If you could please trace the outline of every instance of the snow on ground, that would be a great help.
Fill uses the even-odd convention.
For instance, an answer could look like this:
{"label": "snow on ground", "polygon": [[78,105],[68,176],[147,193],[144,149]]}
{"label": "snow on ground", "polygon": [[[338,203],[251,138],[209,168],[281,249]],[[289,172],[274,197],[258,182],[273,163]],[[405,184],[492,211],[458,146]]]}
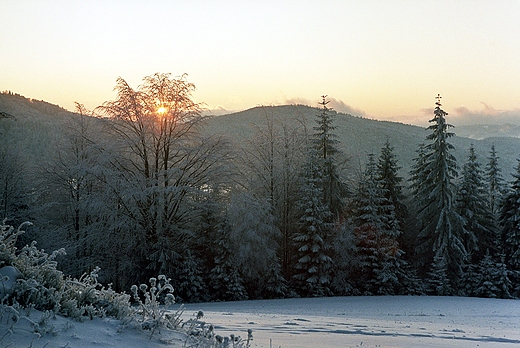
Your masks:
{"label": "snow on ground", "polygon": [[387,297],[344,297],[274,300],[195,304],[186,305],[186,313],[190,314],[199,309],[204,311],[206,321],[215,325],[215,332],[227,335],[233,333],[244,337],[248,328],[253,329],[253,347],[388,347],[512,347],[520,345],[520,300],[507,300],[449,297],[433,297],[389,296]]}
{"label": "snow on ground", "polygon": [[[191,319],[198,310],[204,310],[204,321],[214,324],[216,333],[225,336],[232,334],[247,337],[247,329],[254,329],[252,347],[283,348],[300,347],[512,347],[520,345],[520,301],[453,297],[435,297],[390,296],[386,297],[343,297],[206,303],[185,305],[184,320]],[[48,348],[61,347],[72,348],[95,347],[133,348],[184,347],[184,340],[181,334],[163,332],[149,340],[150,333],[139,331],[114,319],[94,319],[79,323],[60,317],[46,319],[41,312],[31,311],[28,318],[24,312],[19,313],[21,318],[10,331],[6,321],[10,313],[4,312],[0,317],[0,347],[17,347]],[[40,335],[34,334],[30,320],[37,322],[46,321],[40,327],[48,332]]]}
{"label": "snow on ground", "polygon": [[[31,310],[29,315],[24,311],[20,312],[20,319],[11,327],[11,319],[7,325],[9,313],[4,312],[0,318],[0,347],[21,348],[84,348],[90,347],[115,348],[146,348],[182,347],[184,342],[183,336],[178,333],[171,333],[160,338],[157,334],[150,340],[150,332],[143,332],[136,329],[134,324],[124,325],[119,321],[111,318],[97,318],[80,322],[59,316],[55,316],[45,319],[46,315],[39,311]],[[40,333],[35,333],[32,322],[39,324]],[[40,324],[45,321],[45,325]]]}

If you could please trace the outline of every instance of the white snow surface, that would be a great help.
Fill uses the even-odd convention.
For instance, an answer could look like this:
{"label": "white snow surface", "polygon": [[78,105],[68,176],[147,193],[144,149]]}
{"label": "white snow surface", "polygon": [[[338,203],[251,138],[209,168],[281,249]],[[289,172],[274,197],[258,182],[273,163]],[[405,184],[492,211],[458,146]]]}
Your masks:
{"label": "white snow surface", "polygon": [[[184,320],[190,319],[201,309],[204,313],[203,321],[214,324],[216,333],[225,336],[233,334],[247,338],[247,329],[253,329],[252,347],[283,348],[298,347],[512,347],[520,346],[520,300],[508,300],[453,297],[404,296],[384,296],[380,297],[342,297],[245,301],[190,304],[185,305]],[[52,331],[41,335],[33,334],[29,320],[38,321],[42,314],[33,310],[27,319],[21,318],[10,331],[6,323],[7,313],[3,313],[0,324],[0,347],[65,347],[69,348],[84,347],[151,347],[184,347],[183,335],[163,330],[149,340],[149,333],[139,331],[114,319],[98,319],[76,322],[58,316],[49,320],[48,328]]]}

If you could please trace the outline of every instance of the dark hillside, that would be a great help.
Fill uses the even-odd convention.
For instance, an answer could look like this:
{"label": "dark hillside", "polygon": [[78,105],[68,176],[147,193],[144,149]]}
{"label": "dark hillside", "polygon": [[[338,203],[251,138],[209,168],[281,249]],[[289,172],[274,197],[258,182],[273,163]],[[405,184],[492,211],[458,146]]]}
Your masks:
{"label": "dark hillside", "polygon": [[[415,156],[418,145],[425,142],[425,138],[428,133],[425,128],[393,122],[374,120],[337,112],[335,124],[338,138],[341,148],[350,159],[351,165],[355,170],[365,163],[367,154],[372,153],[378,155],[381,147],[387,138],[395,148],[402,170],[402,175],[406,177]],[[76,115],[56,105],[41,101],[34,100],[12,93],[0,93],[0,111],[14,118],[1,118],[0,137],[8,136],[11,142],[16,143],[29,159],[39,159],[53,149],[54,143],[60,135],[67,120]],[[239,143],[250,137],[254,133],[255,127],[264,124],[267,116],[305,124],[310,134],[315,124],[315,117],[320,112],[318,108],[300,105],[287,105],[283,106],[274,106],[256,107],[240,112],[214,117],[207,120],[205,133],[226,135]],[[494,143],[502,164],[504,176],[508,179],[515,168],[517,159],[520,155],[520,138],[508,137],[498,137],[479,140],[456,136],[450,140],[456,148],[454,153],[460,166],[465,160],[469,146],[473,143],[482,164],[486,161],[491,145]],[[457,127],[451,130],[457,135]]]}
{"label": "dark hillside", "polygon": [[65,121],[75,114],[58,106],[46,102],[29,99],[17,94],[7,93],[0,93],[0,111],[11,116],[10,118],[1,120],[0,129],[0,137],[7,137],[10,143],[15,144],[25,155],[30,164],[46,156],[53,148],[56,139],[62,133]]}
{"label": "dark hillside", "polygon": [[[341,148],[349,157],[353,166],[359,167],[360,164],[364,164],[367,154],[373,153],[379,155],[380,149],[387,138],[395,148],[402,170],[402,175],[406,177],[415,156],[419,144],[426,142],[425,138],[429,133],[425,128],[393,122],[373,120],[341,113],[337,113],[335,123],[338,139],[341,143]],[[320,109],[301,105],[286,105],[279,106],[256,107],[240,112],[214,117],[207,121],[206,132],[213,134],[221,134],[226,135],[238,142],[248,138],[254,133],[255,126],[261,126],[265,121],[266,115],[270,117],[293,120],[290,122],[304,122],[311,134],[315,123],[315,118]],[[514,170],[516,163],[516,159],[520,154],[520,139],[507,137],[478,140],[455,136],[450,140],[456,148],[454,152],[460,167],[465,162],[470,143],[474,145],[483,166],[493,142],[502,161],[504,177],[509,177]],[[457,126],[451,131],[457,134]]]}

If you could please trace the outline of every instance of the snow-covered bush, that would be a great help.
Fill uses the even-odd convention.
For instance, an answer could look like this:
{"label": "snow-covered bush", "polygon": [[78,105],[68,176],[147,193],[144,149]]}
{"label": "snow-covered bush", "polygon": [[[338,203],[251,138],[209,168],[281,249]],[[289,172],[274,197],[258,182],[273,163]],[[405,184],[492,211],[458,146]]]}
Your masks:
{"label": "snow-covered bush", "polygon": [[6,220],[5,218],[0,226],[0,266],[11,265],[13,264],[16,257],[15,253],[16,249],[15,245],[17,240],[18,236],[24,233],[23,227],[27,225],[33,225],[28,222],[22,223],[16,231],[14,227],[6,224]]}
{"label": "snow-covered bush", "polygon": [[[77,279],[66,277],[57,268],[56,258],[60,255],[66,255],[63,249],[55,251],[49,255],[36,247],[36,241],[18,251],[15,245],[19,235],[24,233],[23,227],[31,224],[26,222],[16,230],[11,226],[6,225],[5,220],[0,227],[0,266],[4,266],[1,281],[4,290],[0,291],[2,304],[11,305],[15,304],[23,308],[29,308],[63,314],[76,320],[92,319],[94,317],[103,317],[107,315],[122,319],[132,314],[129,295],[117,293],[109,287],[105,288],[97,281],[99,269],[97,268]],[[11,275],[6,277],[5,270]],[[16,279],[10,279],[16,273]]]}
{"label": "snow-covered bush", "polygon": [[67,279],[63,288],[62,298],[60,312],[70,317],[80,320],[87,318],[111,316],[119,319],[123,319],[133,314],[133,311],[129,304],[130,296],[126,294],[117,293],[112,289],[110,285],[106,288],[98,282],[98,273],[100,269],[96,267],[90,274],[85,274],[79,279]]}
{"label": "snow-covered bush", "polygon": [[[62,249],[49,254],[37,248],[34,242],[18,251],[15,246],[18,236],[23,233],[23,224],[16,230],[11,226],[6,225],[5,221],[0,226],[0,321],[7,324],[7,332],[0,332],[0,343],[7,334],[13,334],[13,326],[22,320],[27,321],[37,337],[55,333],[56,329],[51,319],[60,314],[78,321],[109,316],[122,320],[127,325],[137,322],[140,329],[150,331],[150,339],[156,333],[160,333],[161,329],[176,330],[184,334],[191,347],[223,348],[228,347],[245,348],[250,346],[252,331],[248,330],[248,339],[244,340],[237,336],[222,337],[214,334],[213,326],[201,322],[202,314],[198,314],[195,319],[182,323],[183,305],[175,313],[169,309],[175,302],[171,280],[163,275],[150,279],[150,285],[131,286],[131,295],[116,292],[109,286],[105,287],[98,282],[99,267],[77,279],[65,276],[57,268],[56,256],[66,254]],[[131,297],[138,306],[131,306]],[[40,313],[35,316],[31,312]]]}
{"label": "snow-covered bush", "polygon": [[[151,331],[150,338],[155,332],[155,331],[163,327],[173,328],[175,325],[170,316],[166,315],[170,305],[175,304],[175,299],[173,295],[173,288],[170,283],[171,279],[167,279],[165,275],[161,275],[157,278],[150,278],[150,287],[145,284],[141,284],[138,288],[136,284],[131,287],[133,298],[138,303],[138,309],[136,315],[140,324],[142,329]],[[160,306],[162,297],[164,300],[164,306]]]}
{"label": "snow-covered bush", "polygon": [[204,315],[203,311],[198,311],[195,316],[195,317],[185,322],[183,325],[188,335],[185,342],[185,347],[216,348],[249,348],[253,339],[252,329],[247,329],[247,339],[243,339],[239,336],[232,334],[228,337],[225,337],[215,334],[213,325],[208,325],[203,321],[201,321]]}

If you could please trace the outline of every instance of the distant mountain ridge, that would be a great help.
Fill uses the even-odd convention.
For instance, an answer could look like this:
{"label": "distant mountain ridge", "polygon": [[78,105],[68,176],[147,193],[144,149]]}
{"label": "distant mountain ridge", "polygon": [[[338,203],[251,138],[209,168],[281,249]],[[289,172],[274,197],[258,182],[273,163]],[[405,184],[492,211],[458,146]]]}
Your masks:
{"label": "distant mountain ridge", "polygon": [[457,127],[458,133],[460,136],[469,138],[474,139],[482,140],[487,138],[504,137],[511,137],[520,138],[520,125],[509,123],[505,123],[501,125],[488,124],[466,125]]}
{"label": "distant mountain ridge", "polygon": [[[372,153],[378,156],[387,138],[395,149],[402,175],[407,178],[419,145],[426,142],[425,138],[429,133],[426,128],[389,121],[380,121],[336,112],[335,125],[341,150],[348,156],[353,169],[360,169],[364,164],[368,154]],[[27,140],[31,144],[25,144],[27,151],[33,152],[36,157],[51,149],[53,134],[59,131],[65,119],[74,114],[57,105],[24,97],[17,93],[0,93],[0,111],[16,118],[17,132],[10,137]],[[450,129],[457,135],[449,140],[455,147],[454,153],[461,167],[465,161],[469,147],[473,142],[482,167],[484,167],[492,144],[495,144],[505,178],[509,180],[517,165],[517,158],[520,158],[520,126],[510,124],[502,126],[488,125],[462,126]],[[267,115],[292,122],[305,122],[311,134],[315,125],[315,120],[321,109],[303,105],[283,105],[281,106],[263,106],[229,114],[211,117],[206,122],[204,132],[208,134],[222,134],[239,143],[250,137],[254,133],[255,125],[259,126],[263,124]],[[0,122],[5,121],[13,122],[9,119],[0,119]]]}
{"label": "distant mountain ridge", "polygon": [[[340,142],[340,148],[350,159],[351,165],[358,168],[364,165],[368,154],[379,156],[381,148],[388,139],[395,150],[401,168],[401,174],[406,178],[416,156],[416,151],[421,143],[427,143],[426,136],[430,133],[426,128],[389,121],[381,121],[354,116],[342,113],[336,113],[334,126],[338,127],[334,131]],[[311,134],[320,109],[302,105],[284,105],[282,106],[266,106],[256,107],[243,111],[214,117],[208,120],[206,126],[206,132],[213,134],[225,134],[239,143],[253,135],[255,126],[260,126],[265,123],[265,116],[298,122],[304,119]],[[520,155],[520,138],[512,137],[490,137],[483,139],[472,139],[457,135],[458,127],[449,130],[457,134],[449,140],[455,147],[454,153],[461,168],[465,161],[470,145],[474,144],[475,149],[482,167],[484,169],[492,143],[495,145],[503,170],[504,177],[509,178],[516,166],[516,160]],[[467,134],[467,130],[461,133]]]}
{"label": "distant mountain ridge", "polygon": [[10,92],[2,92],[0,95],[0,111],[14,116],[43,115],[57,115],[70,113],[71,112],[57,105],[41,100],[37,100],[25,97],[19,94]]}

